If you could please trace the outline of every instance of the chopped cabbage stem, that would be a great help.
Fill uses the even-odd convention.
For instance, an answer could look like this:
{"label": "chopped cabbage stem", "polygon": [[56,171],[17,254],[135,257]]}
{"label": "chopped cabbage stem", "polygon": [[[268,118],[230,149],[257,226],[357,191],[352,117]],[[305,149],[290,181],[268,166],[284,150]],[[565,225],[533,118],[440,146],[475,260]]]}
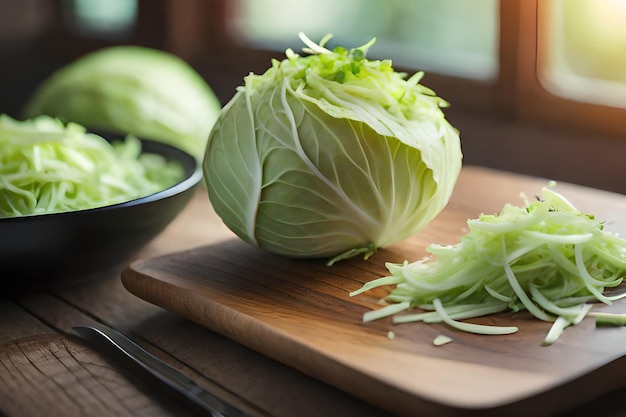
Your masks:
{"label": "chopped cabbage stem", "polygon": [[590,312],[588,316],[595,318],[597,325],[602,326],[626,326],[626,314],[622,314],[599,312]]}
{"label": "chopped cabbage stem", "polygon": [[443,322],[458,330],[481,334],[509,334],[517,331],[517,327],[486,325],[469,323],[464,320],[507,311],[517,312],[525,309],[536,318],[553,324],[543,340],[543,345],[550,345],[557,341],[566,328],[580,323],[585,317],[593,317],[598,325],[626,326],[626,314],[591,311],[595,303],[610,304],[626,296],[626,293],[608,296],[604,294],[605,289],[620,286],[626,271],[626,240],[604,229],[604,224],[591,215],[580,212],[564,196],[545,186],[539,198],[520,207],[507,204],[497,215],[481,215],[476,219],[468,219],[469,232],[455,245],[431,245],[426,249],[431,255],[414,263],[387,264],[390,275],[369,282],[349,295],[354,296],[377,287],[391,285],[395,286],[386,297],[387,306],[364,314],[364,322],[392,316],[393,324],[419,321],[427,323]]}
{"label": "chopped cabbage stem", "polygon": [[441,346],[452,342],[454,340],[448,336],[444,335],[437,335],[433,341],[433,344],[436,346]]}
{"label": "chopped cabbage stem", "polygon": [[85,127],[72,123],[64,125],[59,119],[43,116],[24,121],[18,121],[6,115],[0,115],[0,214],[0,218],[52,213],[92,208],[129,201],[166,189],[182,179],[184,170],[181,165],[167,160],[160,155],[141,152],[141,143],[136,137],[128,136],[122,141],[110,143],[100,136],[86,132]]}

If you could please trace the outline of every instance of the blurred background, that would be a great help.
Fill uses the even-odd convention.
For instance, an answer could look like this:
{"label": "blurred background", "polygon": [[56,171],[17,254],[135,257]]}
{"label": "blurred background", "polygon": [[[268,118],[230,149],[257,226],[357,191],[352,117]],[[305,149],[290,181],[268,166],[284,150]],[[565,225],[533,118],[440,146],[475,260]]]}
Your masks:
{"label": "blurred background", "polygon": [[302,45],[296,33],[302,31],[317,42],[328,32],[334,35],[329,45],[357,47],[377,37],[368,58],[391,58],[396,69],[411,73],[425,71],[423,82],[452,104],[445,114],[461,132],[465,164],[475,164],[626,193],[626,66],[626,0],[181,0],[0,0],[0,111],[19,118],[23,104],[39,83],[56,69],[93,50],[112,45],[140,45],[165,50],[183,58],[205,78],[223,104],[230,99],[246,74],[265,72],[272,58],[283,58],[286,47],[299,51]]}

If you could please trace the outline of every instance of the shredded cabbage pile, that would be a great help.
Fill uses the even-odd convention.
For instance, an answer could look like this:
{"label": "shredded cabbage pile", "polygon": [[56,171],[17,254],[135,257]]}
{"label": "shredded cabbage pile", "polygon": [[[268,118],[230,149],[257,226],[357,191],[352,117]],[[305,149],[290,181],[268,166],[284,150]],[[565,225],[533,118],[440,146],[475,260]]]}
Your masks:
{"label": "shredded cabbage pile", "polygon": [[[416,262],[386,265],[391,275],[370,282],[350,295],[356,295],[376,287],[392,284],[396,286],[385,299],[390,305],[364,314],[364,322],[391,316],[394,323],[421,321],[429,323],[443,322],[457,329],[480,334],[507,334],[516,332],[519,328],[512,326],[492,326],[469,323],[463,320],[510,310],[515,311],[528,310],[535,318],[553,323],[544,341],[546,345],[554,343],[566,327],[579,323],[585,316],[592,315],[599,322],[624,325],[624,315],[590,312],[594,302],[609,304],[626,295],[606,296],[604,289],[620,286],[626,271],[626,240],[604,229],[604,224],[591,215],[580,212],[563,196],[545,186],[539,199],[520,207],[506,204],[498,215],[483,215],[468,221],[469,231],[456,245],[430,245],[426,250],[432,255]],[[418,312],[408,311],[416,308],[422,310]]]}
{"label": "shredded cabbage pile", "polygon": [[84,127],[73,123],[65,124],[54,118],[43,116],[21,122],[6,115],[0,115],[0,218],[77,210],[103,206],[127,201],[163,190],[181,180],[183,176],[183,169],[180,164],[168,161],[162,155],[141,153],[141,143],[136,137],[128,136],[122,141],[111,143],[96,134],[88,133]]}

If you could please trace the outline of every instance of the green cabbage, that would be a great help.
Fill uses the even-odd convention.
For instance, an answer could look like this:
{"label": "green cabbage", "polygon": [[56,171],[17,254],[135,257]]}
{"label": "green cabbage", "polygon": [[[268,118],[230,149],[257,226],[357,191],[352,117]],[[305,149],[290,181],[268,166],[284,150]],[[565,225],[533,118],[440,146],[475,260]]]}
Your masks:
{"label": "green cabbage", "polygon": [[51,213],[91,208],[124,202],[166,189],[183,178],[183,168],[180,164],[168,161],[161,155],[141,152],[141,143],[136,137],[128,136],[123,140],[111,143],[100,136],[86,132],[84,127],[73,123],[65,125],[60,121],[47,116],[40,116],[31,120],[19,121],[5,115],[0,115],[0,218]]}
{"label": "green cabbage", "polygon": [[421,321],[429,323],[442,322],[463,331],[484,334],[507,334],[517,332],[518,327],[472,324],[461,320],[507,311],[526,310],[536,318],[553,323],[544,340],[545,345],[553,344],[565,328],[578,323],[587,316],[595,317],[598,324],[626,325],[626,317],[618,314],[591,312],[594,301],[609,304],[626,296],[626,292],[616,295],[604,295],[605,288],[618,288],[626,274],[626,240],[604,229],[604,224],[593,216],[579,211],[563,196],[548,188],[544,188],[539,199],[520,207],[508,204],[496,215],[483,215],[468,221],[469,232],[455,245],[430,245],[427,249],[431,256],[411,263],[387,264],[390,275],[369,282],[360,289],[352,292],[352,296],[385,285],[397,285],[385,299],[389,304],[385,307],[364,313],[364,322],[392,316],[394,323]]}
{"label": "green cabbage", "polygon": [[212,206],[228,227],[244,240],[266,251],[297,258],[331,258],[335,260],[363,254],[367,257],[379,247],[384,247],[412,235],[427,225],[447,204],[461,167],[462,157],[458,132],[445,118],[441,108],[448,104],[419,82],[423,74],[419,73],[407,79],[405,74],[394,71],[390,61],[367,60],[365,54],[373,42],[350,51],[338,46],[332,51],[323,47],[328,37],[317,45],[301,34],[308,56],[303,57],[288,49],[286,59],[277,61],[262,75],[249,74],[233,98],[223,109],[210,135],[204,162],[204,176]]}
{"label": "green cabbage", "polygon": [[116,46],[95,51],[80,58],[55,72],[38,87],[25,105],[24,116],[30,118],[40,115],[49,115],[67,122],[74,122],[93,130],[106,130],[164,142],[186,151],[201,160],[204,154],[207,138],[221,108],[219,101],[204,79],[183,60],[164,51],[135,46]]}

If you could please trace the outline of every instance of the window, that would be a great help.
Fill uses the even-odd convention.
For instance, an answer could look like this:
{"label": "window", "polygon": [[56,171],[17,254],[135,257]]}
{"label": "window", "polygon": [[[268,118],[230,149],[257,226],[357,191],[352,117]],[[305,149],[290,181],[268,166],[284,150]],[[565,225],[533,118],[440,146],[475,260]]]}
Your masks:
{"label": "window", "polygon": [[[216,0],[212,2],[188,0],[176,3],[178,9],[189,9],[185,23],[169,32],[170,39],[188,32],[189,27],[203,28],[193,37],[188,36],[176,47],[185,56],[184,45],[194,45],[194,56],[186,55],[217,77],[236,80],[237,86],[246,73],[266,70],[272,57],[282,58],[285,48],[298,49],[301,44],[296,35],[300,30],[316,41],[329,32],[335,36],[328,45],[358,46],[376,37],[377,41],[367,55],[371,58],[392,58],[395,67],[410,73],[421,70],[426,72],[425,83],[452,104],[454,109],[467,110],[502,119],[561,127],[576,131],[626,138],[626,92],[621,92],[626,84],[626,33],[626,0],[341,0]],[[226,99],[234,87],[222,81],[218,87]],[[601,64],[591,68],[591,59]]]}
{"label": "window", "polygon": [[626,141],[626,103],[623,99],[626,82],[626,61],[623,53],[626,37],[626,0],[579,0],[574,2],[565,0],[501,0],[501,27],[508,23],[507,34],[501,38],[501,65],[508,65],[499,85],[501,102],[517,120],[563,128],[581,134],[599,135]]}
{"label": "window", "polygon": [[546,0],[540,9],[539,40],[539,78],[543,86],[553,94],[576,101],[626,108],[626,0],[578,0],[574,2],[563,0]]}
{"label": "window", "polygon": [[63,0],[61,10],[64,24],[71,31],[83,36],[107,39],[122,39],[128,35],[136,22],[138,10],[137,0]]}
{"label": "window", "polygon": [[[117,43],[139,44],[168,50],[187,60],[212,82],[223,101],[228,100],[245,74],[267,70],[271,58],[282,58],[287,47],[297,51],[301,44],[296,33],[303,31],[316,42],[329,32],[335,35],[328,46],[358,47],[376,36],[377,40],[367,55],[371,58],[392,58],[395,67],[406,72],[426,71],[424,82],[452,104],[454,110],[467,110],[503,120],[537,123],[626,139],[626,48],[626,0],[232,0],[24,0],[24,4],[45,4],[56,9],[58,21],[45,37],[43,32],[31,37],[39,42],[34,57],[54,57],[56,63],[96,48]],[[11,23],[10,13],[0,14],[8,23],[0,32],[23,33],[22,27]],[[0,0],[14,9],[13,1]],[[15,42],[5,41],[6,49]]]}
{"label": "window", "polygon": [[299,44],[297,33],[301,31],[316,42],[329,32],[335,36],[330,42],[330,47],[335,42],[347,47],[358,47],[376,36],[377,42],[367,55],[372,58],[391,58],[397,66],[479,80],[492,81],[496,78],[498,70],[498,0],[412,0],[290,0],[239,0],[228,24],[232,36],[240,43],[254,47],[282,51],[289,47],[294,48]]}

